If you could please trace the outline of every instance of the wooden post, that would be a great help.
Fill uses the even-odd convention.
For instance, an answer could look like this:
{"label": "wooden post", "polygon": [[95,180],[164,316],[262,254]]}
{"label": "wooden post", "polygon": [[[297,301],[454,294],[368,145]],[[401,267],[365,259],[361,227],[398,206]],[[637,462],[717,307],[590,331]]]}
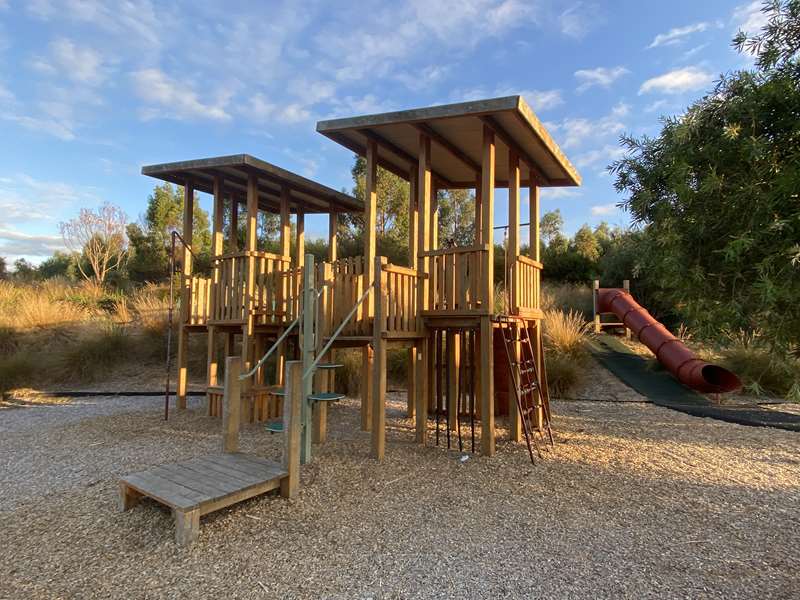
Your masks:
{"label": "wooden post", "polygon": [[186,396],[188,373],[188,332],[186,325],[190,312],[190,303],[191,297],[189,288],[192,274],[192,255],[189,249],[193,242],[193,220],[194,190],[192,182],[187,180],[184,186],[184,197],[183,228],[182,235],[184,240],[181,283],[181,306],[178,338],[177,361],[178,372],[177,383],[177,397],[176,404],[178,409],[186,409]]}
{"label": "wooden post", "polygon": [[[218,176],[214,181],[213,227],[212,232],[212,258],[218,257],[223,253],[224,241],[223,223],[224,213],[224,182],[222,177]],[[207,383],[209,387],[218,385],[218,361],[216,349],[217,327],[208,324],[207,349]],[[209,315],[214,316],[216,307],[216,291],[220,282],[220,264],[215,261],[212,267],[211,294],[210,293]],[[207,392],[208,414],[211,414],[210,396]]]}
{"label": "wooden post", "polygon": [[305,255],[305,223],[304,212],[298,208],[297,216],[296,239],[296,264],[298,268],[304,267],[305,261],[304,259]]}
{"label": "wooden post", "polygon": [[[316,351],[318,355],[324,344],[326,336],[330,334],[330,298],[329,289],[326,289],[317,300],[316,325]],[[327,402],[315,402],[312,407],[313,429],[313,442],[317,444],[325,443],[327,436]],[[315,391],[320,392],[330,392],[334,391],[332,375],[335,369],[319,369],[314,375],[316,384]],[[328,263],[322,263],[320,276],[323,281],[329,281],[332,276],[332,265]],[[332,349],[328,355],[332,355]]]}
{"label": "wooden post", "polygon": [[481,184],[482,208],[482,241],[488,249],[484,252],[482,275],[485,279],[483,283],[483,309],[486,315],[480,317],[479,343],[480,363],[481,448],[483,454],[491,456],[495,454],[494,416],[493,330],[491,320],[494,310],[494,264],[493,225],[495,170],[495,148],[494,131],[485,124],[483,129],[482,178]]}
{"label": "wooden post", "polygon": [[475,222],[474,243],[477,245],[481,244],[483,239],[483,232],[481,220],[483,215],[482,202],[482,174],[478,173],[476,177],[475,194]]}
{"label": "wooden post", "polygon": [[[257,246],[258,185],[258,179],[256,174],[252,173],[248,176],[247,193],[247,208],[245,230],[245,249],[247,253],[246,262],[244,312],[245,322],[242,328],[242,366],[244,370],[249,370],[253,363],[253,351],[254,320],[253,311],[255,286],[255,253]],[[244,395],[243,399],[246,404],[246,415],[252,415],[253,395],[251,391],[253,387],[253,380],[249,378],[244,383],[243,387]]]}
{"label": "wooden post", "polygon": [[230,194],[231,210],[231,219],[228,246],[228,252],[238,252],[238,224],[239,202],[233,191]]}
{"label": "wooden post", "polygon": [[[329,231],[328,262],[330,263],[326,269],[324,278],[327,282],[333,279],[332,265],[338,260],[338,238],[339,222],[338,213],[332,212],[329,216]],[[326,334],[332,334],[332,309],[333,295],[332,288],[328,288],[323,296],[330,298],[325,315],[325,320]],[[328,391],[335,391],[335,369],[329,369],[327,372],[327,381]],[[336,363],[336,351],[332,349],[328,352],[331,363]]]}
{"label": "wooden post", "polygon": [[[302,327],[301,352],[303,375],[309,371],[314,361],[314,323],[315,319],[314,308],[314,298],[315,294],[314,285],[314,255],[308,254],[306,258],[303,274],[303,312]],[[301,415],[303,426],[301,434],[301,462],[305,464],[311,461],[312,443],[312,428],[311,409],[308,399],[313,393],[313,377],[310,375],[302,379],[302,392]]]}
{"label": "wooden post", "polygon": [[234,453],[239,451],[239,437],[241,402],[241,393],[240,378],[242,363],[240,357],[231,356],[226,358],[226,365],[224,379],[224,389],[222,423],[223,434],[222,453]]}
{"label": "wooden post", "polygon": [[287,361],[285,369],[286,392],[283,405],[284,443],[283,466],[289,475],[281,481],[281,496],[288,498],[294,498],[297,494],[299,485],[301,444],[301,408],[303,403],[302,382],[302,361]]}
{"label": "wooden post", "polygon": [[598,302],[599,280],[594,280],[593,283],[592,297],[593,301],[593,313],[594,333],[599,334],[602,328],[600,314],[598,308]]}
{"label": "wooden post", "polygon": [[[520,175],[519,158],[513,150],[509,150],[508,161],[508,200],[509,228],[506,269],[508,274],[509,298],[510,306],[506,307],[506,311],[512,314],[519,305],[520,294],[517,264],[517,258],[520,252],[519,234],[520,218]],[[509,439],[515,442],[521,441],[522,435],[521,419],[516,402],[512,400],[512,392],[515,385],[515,379],[511,370],[516,368],[509,365],[508,400],[508,407]],[[512,359],[518,364],[522,348],[520,342],[514,342]],[[519,323],[520,328],[525,324]]]}
{"label": "wooden post", "polygon": [[460,363],[460,335],[449,329],[446,334],[446,341],[448,368],[449,373],[447,394],[448,402],[447,408],[448,416],[448,425],[451,431],[457,431],[458,419],[457,420]]}
{"label": "wooden post", "polygon": [[[368,139],[366,153],[364,233],[364,251],[365,285],[371,285],[375,277],[376,236],[377,192],[377,168],[378,154],[377,145],[374,140]],[[374,295],[370,295],[367,299],[367,318],[373,317],[375,300]]]}
{"label": "wooden post", "polygon": [[529,252],[531,257],[538,262],[540,259],[540,201],[539,188],[536,184],[532,182],[529,187],[529,213],[530,231]]}
{"label": "wooden post", "polygon": [[[417,169],[413,168],[409,172],[409,242],[408,251],[409,259],[408,264],[411,269],[418,269],[418,225],[419,221],[417,184],[418,178]],[[417,377],[417,347],[413,346],[408,349],[407,366],[407,417],[413,419],[415,416]],[[417,285],[421,286],[426,284],[424,280],[419,279]]]}
{"label": "wooden post", "polygon": [[375,257],[375,324],[373,328],[373,345],[375,353],[375,357],[372,376],[373,380],[373,400],[371,440],[372,456],[378,460],[383,460],[385,452],[386,368],[386,341],[383,337],[384,304],[384,274],[381,267],[381,257]]}
{"label": "wooden post", "polygon": [[[429,258],[421,254],[429,250],[430,206],[432,186],[431,175],[431,139],[422,132],[419,137],[418,170],[416,181],[418,221],[418,254],[417,271],[421,274],[429,273]],[[431,335],[427,332],[421,343],[421,351],[418,355],[416,384],[417,388],[416,405],[416,441],[425,445],[427,438],[428,399],[430,382],[428,365],[431,357]],[[417,307],[417,331],[425,332],[421,312],[429,308],[429,288],[430,280],[422,280],[418,286]]]}
{"label": "wooden post", "polygon": [[362,363],[360,389],[361,399],[361,427],[362,431],[370,431],[372,423],[372,378],[374,355],[373,347],[368,344],[362,348]]}
{"label": "wooden post", "polygon": [[[290,255],[291,232],[290,213],[290,190],[287,185],[282,185],[280,197],[279,254],[288,259]],[[276,352],[276,385],[284,385],[285,364],[286,350],[286,343],[282,342],[279,346]],[[286,280],[282,279],[279,284],[278,295],[279,304],[283,305],[288,293],[288,288]]]}
{"label": "wooden post", "polygon": [[332,263],[338,260],[338,231],[339,221],[337,213],[330,213],[329,218],[329,234],[328,257],[328,261]]}

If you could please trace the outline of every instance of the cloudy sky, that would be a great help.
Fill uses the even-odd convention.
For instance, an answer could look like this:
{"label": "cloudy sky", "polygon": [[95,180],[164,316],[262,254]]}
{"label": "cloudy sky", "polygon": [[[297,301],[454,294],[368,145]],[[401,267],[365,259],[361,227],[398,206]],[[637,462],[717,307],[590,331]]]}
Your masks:
{"label": "cloudy sky", "polygon": [[[139,174],[144,164],[247,152],[338,189],[350,186],[351,153],[314,132],[316,120],[521,93],[583,176],[583,188],[544,193],[543,209],[561,208],[569,233],[584,223],[626,224],[605,165],[619,156],[620,133],[656,133],[661,115],[675,114],[713,85],[720,73],[750,65],[730,48],[730,40],[740,26],[753,31],[761,24],[758,2],[726,1],[457,0],[264,2],[188,0],[0,0],[0,256],[38,261],[62,246],[57,225],[83,208],[109,201],[122,206],[132,221],[139,218],[155,181]],[[326,230],[325,222],[313,217],[307,225],[312,236]],[[506,223],[506,209],[499,200],[496,223]]]}

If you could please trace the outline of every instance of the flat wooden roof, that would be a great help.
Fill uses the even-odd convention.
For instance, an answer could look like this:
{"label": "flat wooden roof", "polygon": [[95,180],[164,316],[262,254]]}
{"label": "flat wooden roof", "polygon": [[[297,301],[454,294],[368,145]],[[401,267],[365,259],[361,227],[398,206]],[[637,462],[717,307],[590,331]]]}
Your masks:
{"label": "flat wooden roof", "polygon": [[197,190],[213,194],[214,177],[223,176],[226,193],[232,193],[240,202],[246,202],[248,176],[252,173],[258,177],[259,208],[272,212],[279,212],[282,186],[286,186],[290,193],[290,212],[296,212],[300,207],[305,213],[364,212],[363,203],[355,198],[247,154],[232,155],[144,166],[141,171],[144,175],[181,185],[189,179]]}
{"label": "flat wooden roof", "polygon": [[526,186],[532,175],[538,186],[578,186],[581,182],[580,176],[522,97],[520,95],[370,115],[321,121],[317,123],[317,131],[355,152],[364,156],[368,138],[378,142],[378,164],[408,180],[409,170],[416,167],[420,132],[427,133],[432,139],[431,168],[440,185],[452,188],[474,188],[482,157],[483,125],[489,125],[495,131],[497,187],[507,187],[508,157],[509,149],[514,149],[520,157],[521,178]]}

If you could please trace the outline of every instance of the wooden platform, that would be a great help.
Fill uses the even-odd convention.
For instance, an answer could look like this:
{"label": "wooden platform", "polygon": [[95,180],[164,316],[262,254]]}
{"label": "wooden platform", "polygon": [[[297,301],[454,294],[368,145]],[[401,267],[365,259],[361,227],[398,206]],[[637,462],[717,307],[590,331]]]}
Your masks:
{"label": "wooden platform", "polygon": [[142,496],[147,496],[172,509],[176,525],[176,542],[181,545],[188,545],[198,538],[200,516],[204,515],[280,487],[282,481],[288,478],[288,473],[281,465],[255,456],[236,452],[204,456],[180,462],[160,466],[123,477],[120,481],[120,508],[123,512],[134,506]]}

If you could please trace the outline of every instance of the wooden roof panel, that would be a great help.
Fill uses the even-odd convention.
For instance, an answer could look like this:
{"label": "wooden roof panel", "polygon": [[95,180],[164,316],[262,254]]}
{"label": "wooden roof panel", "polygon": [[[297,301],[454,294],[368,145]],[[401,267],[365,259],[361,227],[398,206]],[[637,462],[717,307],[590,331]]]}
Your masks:
{"label": "wooden roof panel", "polygon": [[232,155],[152,165],[142,167],[142,174],[181,185],[190,180],[197,190],[213,194],[213,184],[215,177],[220,176],[224,178],[226,190],[240,198],[246,197],[247,182],[250,173],[254,173],[258,176],[259,206],[263,209],[274,210],[278,207],[282,185],[289,189],[291,212],[296,212],[300,209],[307,213],[362,212],[364,208],[362,202],[348,195],[286,170],[247,154]]}
{"label": "wooden roof panel", "polygon": [[[379,158],[383,166],[404,177],[415,164],[420,131],[428,132],[433,142],[431,165],[434,177],[449,187],[470,187],[476,179],[475,167],[481,163],[483,126],[488,123],[496,132],[496,169],[498,185],[503,185],[507,175],[509,148],[520,153],[522,179],[527,182],[532,175],[540,186],[580,186],[581,177],[520,95],[500,98],[325,121],[317,123],[317,131],[363,155],[367,137],[372,134],[380,137],[386,144],[379,144]],[[391,148],[400,149],[402,153],[394,152]]]}

